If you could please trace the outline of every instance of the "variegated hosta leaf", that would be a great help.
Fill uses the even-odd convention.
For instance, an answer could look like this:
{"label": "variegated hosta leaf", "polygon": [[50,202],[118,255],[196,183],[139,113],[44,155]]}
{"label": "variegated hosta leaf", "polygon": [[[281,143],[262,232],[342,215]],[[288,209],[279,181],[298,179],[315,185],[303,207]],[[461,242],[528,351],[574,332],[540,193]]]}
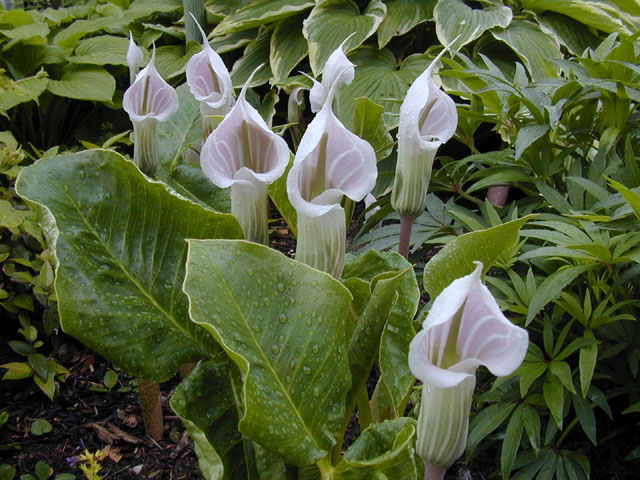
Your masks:
{"label": "variegated hosta leaf", "polygon": [[335,442],[334,434],[340,427],[344,413],[344,398],[350,383],[346,351],[345,322],[351,297],[347,289],[328,275],[293,260],[265,246],[244,241],[190,240],[184,289],[189,298],[191,319],[213,335],[242,372],[244,413],[240,421],[240,431],[267,449],[279,454],[290,464],[309,465],[327,456]]}
{"label": "variegated hosta leaf", "polygon": [[302,33],[303,14],[280,21],[276,26],[271,37],[270,60],[270,64],[273,75],[274,81],[285,80],[297,64],[307,56],[307,43]]}
{"label": "variegated hosta leaf", "polygon": [[345,453],[343,461],[337,466],[334,478],[338,480],[405,479],[415,479],[417,475],[414,453],[413,440],[416,429],[416,421],[410,418],[403,417],[390,421],[374,424],[364,431]]}
{"label": "variegated hosta leaf", "polygon": [[386,6],[381,0],[372,0],[362,14],[357,4],[351,0],[326,0],[317,4],[304,22],[303,32],[308,42],[310,64],[315,78],[320,75],[328,58],[335,49],[339,47],[344,40],[351,35],[351,36],[342,49],[347,53],[359,46],[376,31],[386,14]]}
{"label": "variegated hosta leaf", "polygon": [[[415,333],[411,324],[419,303],[420,293],[415,274],[412,270],[403,275],[396,286],[397,298],[387,313],[376,359],[381,373],[380,382],[374,403],[376,407],[374,414],[381,416],[403,416],[402,403],[415,381],[407,363],[409,344]],[[376,281],[389,272],[396,274],[411,266],[405,258],[395,252],[383,253],[373,250],[359,256],[347,255],[343,276],[343,280],[354,296],[354,307],[352,311],[358,312],[358,316],[362,317],[365,307],[370,300]]]}
{"label": "variegated hosta leaf", "polygon": [[483,9],[473,9],[465,4],[462,0],[439,0],[434,10],[434,16],[436,23],[436,32],[438,39],[442,45],[449,45],[455,40],[450,47],[451,51],[455,52],[465,45],[478,38],[486,31],[495,27],[507,27],[510,23],[513,15],[511,9],[505,6],[496,6]]}
{"label": "variegated hosta leaf", "polygon": [[213,35],[217,36],[248,29],[286,18],[313,7],[315,1],[309,0],[255,0],[247,6],[226,17],[214,30]]}
{"label": "variegated hosta leaf", "polygon": [[27,202],[45,207],[55,219],[58,232],[55,250],[59,265],[55,284],[62,327],[67,332],[129,373],[149,380],[164,381],[171,377],[180,365],[210,356],[216,349],[215,342],[206,331],[189,321],[186,298],[181,290],[187,246],[184,238],[242,238],[241,228],[231,215],[218,214],[171,194],[163,183],[149,181],[131,162],[114,152],[98,149],[43,159],[22,170],[17,183],[17,191]]}
{"label": "variegated hosta leaf", "polygon": [[377,31],[378,43],[379,48],[382,48],[394,37],[403,35],[419,24],[433,19],[433,10],[438,0],[390,0],[385,2],[387,9],[387,13],[385,17]]}

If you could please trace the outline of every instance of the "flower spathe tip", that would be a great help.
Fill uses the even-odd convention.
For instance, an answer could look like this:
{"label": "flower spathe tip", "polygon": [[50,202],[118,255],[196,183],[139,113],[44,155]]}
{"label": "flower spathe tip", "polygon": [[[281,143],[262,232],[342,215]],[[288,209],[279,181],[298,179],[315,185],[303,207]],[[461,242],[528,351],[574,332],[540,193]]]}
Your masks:
{"label": "flower spathe tip", "polygon": [[345,44],[355,33],[355,32],[347,37],[331,54],[325,64],[322,76],[322,83],[310,77],[314,83],[309,95],[312,112],[316,113],[321,110],[323,105],[328,101],[332,101],[336,91],[343,84],[349,85],[353,80],[355,73],[355,66],[346,56],[343,49]]}
{"label": "flower spathe tip", "polygon": [[129,68],[130,74],[130,83],[133,83],[138,72],[140,67],[144,60],[144,54],[142,50],[135,42],[132,35],[132,31],[129,31],[129,44],[127,52],[127,63]]}

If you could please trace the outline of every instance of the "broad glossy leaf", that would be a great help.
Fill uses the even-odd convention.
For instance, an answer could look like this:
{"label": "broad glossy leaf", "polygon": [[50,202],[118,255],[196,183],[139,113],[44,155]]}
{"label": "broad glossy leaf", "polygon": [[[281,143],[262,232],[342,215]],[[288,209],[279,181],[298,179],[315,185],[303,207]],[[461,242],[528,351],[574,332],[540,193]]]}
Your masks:
{"label": "broad glossy leaf", "polygon": [[[514,20],[506,29],[495,29],[491,31],[492,35],[505,43],[513,49],[526,66],[531,76],[534,81],[541,80],[547,78],[556,78],[559,73],[559,67],[552,62],[553,59],[561,59],[562,57],[558,44],[554,38],[541,30],[538,25],[526,21]],[[545,52],[543,56],[539,52]]]}
{"label": "broad glossy leaf", "polygon": [[213,31],[213,35],[217,36],[252,28],[286,18],[313,7],[315,2],[310,0],[255,0],[247,6],[226,17]]}
{"label": "broad glossy leaf", "polygon": [[242,238],[242,231],[232,215],[218,214],[171,194],[163,183],[149,181],[132,162],[111,151],[97,149],[43,159],[21,171],[17,184],[17,192],[30,203],[46,208],[55,219],[58,231],[55,252],[59,264],[55,283],[61,322],[64,330],[129,373],[149,380],[164,381],[171,377],[180,365],[209,356],[216,351],[215,342],[205,331],[189,321],[186,298],[181,290],[187,246],[184,238]]}
{"label": "broad glossy leaf", "polygon": [[21,72],[25,75],[29,75],[34,73],[44,65],[64,63],[71,54],[73,49],[58,46],[53,44],[43,45],[31,45],[19,44],[12,48],[6,57],[13,67]]}
{"label": "broad glossy leaf", "polygon": [[257,37],[259,28],[246,30],[225,35],[213,38],[210,42],[211,47],[219,54],[229,52],[246,45]]}
{"label": "broad glossy leaf", "polygon": [[99,66],[71,65],[65,67],[65,72],[60,80],[50,80],[46,89],[55,95],[74,99],[99,101],[106,102],[111,102],[115,89],[115,79],[108,71]]}
{"label": "broad glossy leaf", "polygon": [[45,44],[50,29],[46,23],[30,23],[10,29],[4,29],[0,30],[0,34],[5,36],[14,41],[18,41],[23,43],[36,44]]}
{"label": "broad glossy leaf", "polygon": [[182,8],[183,4],[180,0],[134,0],[131,4],[129,9],[123,12],[123,16],[130,21],[133,21],[159,13],[170,13]]}
{"label": "broad glossy leaf", "polygon": [[307,55],[307,43],[302,33],[302,23],[305,16],[296,16],[280,21],[276,26],[271,37],[270,44],[270,66],[273,73],[273,81],[279,81],[286,79],[299,62],[303,60]]}
{"label": "broad glossy leaf", "polygon": [[344,399],[351,382],[349,371],[343,367],[347,364],[345,329],[351,295],[341,284],[328,275],[293,260],[265,246],[244,241],[192,240],[189,244],[189,251],[184,289],[189,298],[189,312],[192,320],[213,335],[242,372],[243,383],[244,414],[240,421],[240,431],[294,465],[309,465],[325,457],[335,444],[334,434],[340,426],[344,412]]}
{"label": "broad glossy leaf", "polygon": [[127,65],[127,58],[126,58],[129,42],[128,38],[108,35],[101,35],[81,41],[75,51],[74,55],[67,59],[71,63],[102,65]]}
{"label": "broad glossy leaf", "polygon": [[377,161],[382,160],[390,155],[393,149],[394,141],[389,132],[384,120],[384,108],[368,98],[357,98],[354,102],[354,123],[350,130],[355,133],[361,138],[368,141],[375,150]]}
{"label": "broad glossy leaf", "polygon": [[348,449],[345,453],[343,461],[336,467],[335,480],[404,479],[415,479],[417,475],[413,445],[413,438],[416,427],[416,421],[410,418],[404,417],[393,420],[375,424],[366,429]]}
{"label": "broad glossy leaf", "polygon": [[[414,382],[414,378],[409,369],[407,361],[409,344],[415,334],[412,324],[413,319],[418,307],[420,294],[415,273],[411,271],[401,277],[397,289],[397,298],[388,314],[380,340],[377,362],[381,373],[381,386],[392,402],[388,405],[379,398],[376,406],[379,414],[385,413],[400,417],[405,413],[398,410]],[[400,272],[411,266],[409,262],[396,252],[382,253],[372,250],[365,254],[355,257],[347,254],[343,278],[350,289],[355,288],[352,282],[356,279],[367,283],[369,296],[372,294],[371,285],[377,276],[386,272]],[[361,298],[362,306],[358,310],[364,310],[369,298]],[[356,290],[362,291],[361,287],[352,291],[355,299],[361,297]]]}
{"label": "broad glossy leaf", "polygon": [[171,398],[171,407],[181,418],[194,442],[194,447],[198,456],[200,470],[207,480],[243,480],[247,478],[248,467],[245,452],[243,437],[237,428],[239,417],[227,366],[209,361],[200,361],[191,374],[182,381]]}
{"label": "broad glossy leaf", "polygon": [[378,42],[378,46],[381,50],[393,37],[403,35],[419,24],[427,21],[432,20],[434,8],[438,0],[392,0],[385,2],[387,9],[387,14],[377,30]]}
{"label": "broad glossy leaf", "polygon": [[356,98],[365,97],[384,107],[384,121],[390,130],[398,125],[400,105],[409,87],[428,65],[430,60],[426,55],[412,55],[407,57],[399,67],[395,58],[389,49],[378,50],[370,46],[362,46],[349,56],[350,60],[356,65],[354,79],[350,85],[346,85],[341,88],[338,115],[345,125],[354,125],[354,107]]}
{"label": "broad glossy leaf", "polygon": [[249,43],[245,49],[243,56],[238,60],[234,64],[231,72],[230,72],[234,88],[239,88],[243,86],[257,67],[263,65],[253,77],[249,85],[251,87],[261,85],[267,82],[272,76],[271,68],[269,64],[270,44],[272,33],[272,29],[268,28],[264,28],[259,34],[257,38]]}
{"label": "broad glossy leaf", "polygon": [[438,39],[442,45],[449,45],[459,36],[450,48],[455,52],[465,45],[478,38],[486,31],[496,27],[507,27],[512,19],[512,10],[505,6],[495,6],[482,9],[473,9],[460,0],[439,0],[434,10],[434,16],[436,24],[436,32]]}
{"label": "broad glossy leaf", "polygon": [[320,75],[329,56],[346,38],[352,35],[343,48],[346,54],[359,46],[368,38],[373,35],[384,18],[386,13],[386,5],[379,0],[371,0],[367,7],[362,14],[357,4],[351,0],[326,0],[317,4],[311,12],[305,21],[303,32],[308,42],[310,64],[315,78]]}
{"label": "broad glossy leaf", "polygon": [[460,236],[445,245],[425,266],[423,282],[425,287],[431,298],[435,298],[440,292],[454,280],[472,272],[475,267],[472,261],[482,261],[485,273],[497,259],[503,251],[509,249],[517,242],[520,229],[525,223],[535,217],[535,215],[528,216],[515,220],[484,230],[471,232]]}
{"label": "broad glossy leaf", "polygon": [[598,46],[599,42],[598,38],[587,25],[564,15],[548,12],[536,16],[536,20],[546,31],[554,36],[560,44],[564,45],[571,53],[577,56],[581,55],[587,47],[594,49]]}
{"label": "broad glossy leaf", "polygon": [[170,170],[167,168],[160,168],[157,173],[157,178],[165,183],[180,195],[192,201],[215,211],[229,214],[231,210],[230,189],[222,189],[212,184],[210,180],[205,176],[199,165],[181,164]]}

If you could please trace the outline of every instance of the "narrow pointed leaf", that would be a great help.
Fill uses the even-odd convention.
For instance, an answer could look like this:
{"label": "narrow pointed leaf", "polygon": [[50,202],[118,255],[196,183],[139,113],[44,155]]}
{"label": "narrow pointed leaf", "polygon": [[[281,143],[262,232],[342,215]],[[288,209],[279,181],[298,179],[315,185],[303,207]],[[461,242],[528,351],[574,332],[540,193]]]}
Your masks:
{"label": "narrow pointed leaf", "polygon": [[535,215],[529,215],[522,218],[484,230],[472,232],[462,235],[450,242],[435,256],[426,264],[424,271],[424,286],[431,298],[435,298],[442,290],[454,280],[470,273],[476,268],[472,261],[481,261],[487,270],[497,259],[502,252],[510,248],[517,242],[520,229],[525,223],[535,217]]}
{"label": "narrow pointed leaf", "polygon": [[344,399],[351,382],[349,372],[342,367],[347,363],[345,331],[345,321],[351,296],[345,288],[330,276],[292,260],[267,247],[243,241],[190,240],[184,289],[189,298],[191,319],[213,334],[242,372],[244,413],[240,421],[240,431],[268,449],[283,456],[287,462],[300,466],[314,463],[328,454],[335,442],[334,434],[340,426],[344,412]]}
{"label": "narrow pointed leaf", "polygon": [[133,164],[114,152],[96,149],[88,151],[43,159],[22,170],[17,183],[17,192],[30,203],[46,207],[55,219],[58,231],[55,252],[59,263],[55,284],[62,327],[67,332],[129,373],[149,380],[164,381],[171,377],[180,365],[209,356],[216,351],[215,342],[206,332],[188,320],[187,299],[181,290],[186,252],[185,238],[241,238],[242,232],[232,215],[218,214],[171,194],[162,183],[149,181]]}

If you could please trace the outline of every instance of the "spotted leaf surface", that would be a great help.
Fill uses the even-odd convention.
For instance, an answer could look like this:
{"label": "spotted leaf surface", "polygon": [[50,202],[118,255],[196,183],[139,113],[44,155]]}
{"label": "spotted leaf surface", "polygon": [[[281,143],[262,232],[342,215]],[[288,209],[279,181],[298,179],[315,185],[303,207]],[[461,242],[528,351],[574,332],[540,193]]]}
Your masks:
{"label": "spotted leaf surface", "polygon": [[18,193],[29,202],[44,206],[54,217],[58,232],[55,249],[59,264],[55,284],[62,327],[67,332],[129,373],[149,380],[166,381],[180,365],[208,356],[214,351],[215,342],[206,331],[188,320],[187,300],[181,290],[187,246],[185,238],[242,237],[241,229],[232,216],[213,212],[170,193],[164,184],[148,180],[131,162],[114,152],[98,149],[44,159],[22,170],[17,186]]}
{"label": "spotted leaf surface", "polygon": [[189,299],[189,310],[192,320],[212,333],[242,372],[244,413],[239,424],[240,431],[267,449],[279,454],[289,463],[301,466],[314,463],[328,454],[335,442],[334,433],[339,429],[345,409],[344,399],[351,382],[347,364],[345,322],[351,297],[348,290],[330,276],[290,259],[268,247],[244,241],[218,240],[190,240],[184,289]]}

